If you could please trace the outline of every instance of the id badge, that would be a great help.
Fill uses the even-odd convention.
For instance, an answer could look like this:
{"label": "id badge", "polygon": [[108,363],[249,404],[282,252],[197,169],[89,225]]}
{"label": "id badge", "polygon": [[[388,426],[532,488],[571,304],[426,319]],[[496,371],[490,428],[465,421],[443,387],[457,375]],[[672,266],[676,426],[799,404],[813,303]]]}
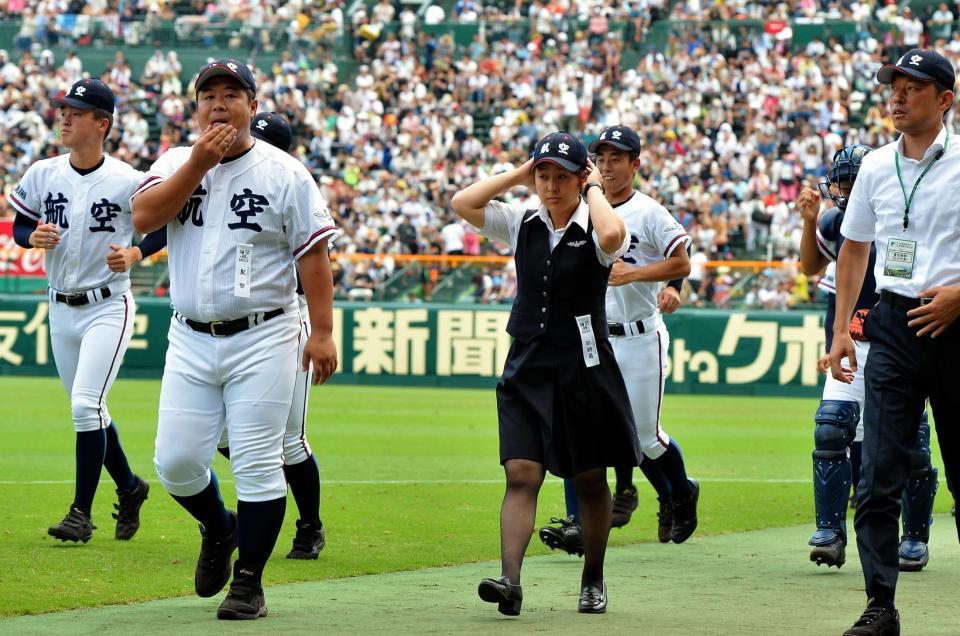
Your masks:
{"label": "id badge", "polygon": [[912,278],[913,271],[916,253],[916,241],[894,238],[888,239],[884,265],[884,275],[894,277],[908,279]]}
{"label": "id badge", "polygon": [[587,368],[598,366],[600,362],[595,336],[592,327],[592,320],[590,315],[576,317],[578,328],[580,334],[583,354],[585,365]]}
{"label": "id badge", "polygon": [[237,244],[235,269],[234,292],[234,297],[246,298],[250,298],[250,282],[252,262],[252,244]]}

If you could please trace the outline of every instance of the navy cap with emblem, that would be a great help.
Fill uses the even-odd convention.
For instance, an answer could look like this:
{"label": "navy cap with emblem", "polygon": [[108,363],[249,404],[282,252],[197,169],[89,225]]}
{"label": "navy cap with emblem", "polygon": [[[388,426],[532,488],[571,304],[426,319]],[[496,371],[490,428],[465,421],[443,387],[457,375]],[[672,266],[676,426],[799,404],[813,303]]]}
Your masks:
{"label": "navy cap with emblem", "polygon": [[615,125],[605,128],[599,137],[590,144],[589,151],[595,153],[601,145],[606,144],[623,151],[639,153],[641,149],[641,144],[639,136],[634,130],[627,126],[621,125]]}
{"label": "navy cap with emblem", "polygon": [[251,122],[251,133],[253,137],[264,141],[284,151],[289,151],[292,140],[292,131],[287,121],[283,116],[273,112],[264,112],[256,115]]}
{"label": "navy cap with emblem", "polygon": [[232,77],[238,81],[246,88],[256,94],[256,81],[253,74],[247,65],[235,59],[229,58],[223,58],[208,64],[201,69],[195,83],[195,88],[198,92],[206,82],[215,77],[222,76]]}
{"label": "navy cap with emblem", "polygon": [[936,51],[916,48],[909,51],[899,58],[896,64],[885,65],[877,72],[877,81],[882,84],[891,84],[896,74],[900,73],[921,81],[936,81],[950,90],[954,89],[956,78],[954,68],[950,61]]}
{"label": "navy cap with emblem", "polygon": [[562,130],[543,137],[535,146],[533,156],[534,166],[547,161],[552,162],[571,172],[581,172],[587,165],[587,151],[583,144],[578,138]]}
{"label": "navy cap with emblem", "polygon": [[115,106],[115,97],[113,91],[103,82],[97,79],[82,79],[73,84],[67,94],[62,97],[56,97],[52,101],[55,106],[67,106],[83,110],[101,109],[113,114]]}

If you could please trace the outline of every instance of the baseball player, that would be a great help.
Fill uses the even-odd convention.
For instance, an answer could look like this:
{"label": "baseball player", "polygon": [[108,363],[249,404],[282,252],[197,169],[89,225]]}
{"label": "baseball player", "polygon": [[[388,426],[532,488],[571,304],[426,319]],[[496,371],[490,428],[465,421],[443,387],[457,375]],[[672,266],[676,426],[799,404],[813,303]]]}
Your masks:
{"label": "baseball player", "polygon": [[[870,263],[855,308],[854,333],[856,337],[857,369],[852,383],[846,384],[827,375],[821,402],[815,414],[814,490],[817,529],[809,539],[811,562],[840,568],[845,562],[847,501],[850,496],[851,486],[859,481],[863,433],[864,375],[870,344],[862,335],[862,318],[878,301],[873,270],[877,250],[871,248]],[[835,281],[836,259],[843,241],[840,231],[849,194],[857,177],[863,157],[873,149],[863,145],[853,145],[841,149],[835,153],[826,181],[818,185],[822,194],[836,205],[820,214],[820,198],[814,190],[806,187],[798,198],[797,206],[804,220],[801,248],[801,265],[805,274],[813,275],[827,268],[819,286],[828,293],[828,307],[825,322],[827,352],[832,342],[835,307]],[[902,515],[903,531],[899,551],[899,567],[901,571],[920,571],[929,561],[928,541],[934,500],[938,487],[938,470],[931,465],[929,425],[925,411],[921,418],[916,444],[911,455],[910,477],[902,495]]]}
{"label": "baseball player", "polygon": [[[325,531],[319,515],[320,481],[317,463],[308,443],[305,430],[309,387],[312,379],[312,369],[304,370],[298,367],[291,409],[288,415],[283,447],[284,474],[298,508],[300,517],[296,522],[296,533],[291,551],[286,556],[292,559],[317,559],[325,544]],[[282,115],[270,112],[257,114],[251,122],[251,135],[288,153],[292,139],[292,132],[289,125]],[[297,289],[301,331],[297,359],[302,359],[304,345],[310,336],[310,324],[303,289],[298,276]],[[225,426],[218,447],[219,452],[229,459],[228,433]]]}
{"label": "baseball player", "polygon": [[34,163],[8,198],[16,213],[14,232],[18,245],[45,249],[45,265],[49,280],[49,317],[52,346],[58,373],[70,399],[76,438],[76,479],[74,499],[64,520],[48,529],[50,535],[63,541],[89,541],[94,530],[90,512],[103,465],[117,486],[115,539],[130,540],[139,529],[139,511],[148,495],[149,485],[131,471],[106,402],[131,336],[134,312],[128,269],[135,263],[164,246],[162,231],[148,237],[138,246],[131,246],[133,232],[128,199],[142,176],[130,166],[103,153],[103,142],[113,123],[115,99],[109,87],[97,79],[84,79],[73,84],[65,96],[52,100],[57,107],[61,142],[70,152]]}
{"label": "baseball player", "polygon": [[[332,281],[326,244],[337,233],[320,191],[304,166],[281,150],[254,140],[249,129],[257,108],[255,76],[244,63],[223,58],[202,67],[196,80],[198,138],[192,147],[173,148],[155,162],[132,198],[134,224],[145,231],[167,226],[173,315],[160,399],[155,465],[164,488],[199,522],[202,541],[195,577],[195,591],[204,598],[217,594],[230,579],[233,550],[240,547],[230,589],[216,613],[220,619],[254,619],[267,615],[261,580],[263,569],[275,544],[283,520],[286,498],[282,451],[297,371],[295,358],[301,331],[297,304],[294,262],[298,264],[311,321],[311,334],[305,344],[301,367],[314,369],[313,383],[322,383],[336,370],[337,356],[332,337]],[[236,513],[226,510],[210,466],[225,424],[238,500]]]}

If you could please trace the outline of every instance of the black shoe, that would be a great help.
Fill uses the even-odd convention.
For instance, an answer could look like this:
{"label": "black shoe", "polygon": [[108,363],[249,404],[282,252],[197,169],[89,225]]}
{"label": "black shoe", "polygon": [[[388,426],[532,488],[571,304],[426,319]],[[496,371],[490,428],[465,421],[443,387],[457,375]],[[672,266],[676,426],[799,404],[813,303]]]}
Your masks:
{"label": "black shoe", "polygon": [[868,606],[864,612],[851,628],[844,632],[842,636],[899,636],[900,632],[899,612],[884,607]]}
{"label": "black shoe", "polygon": [[228,511],[233,523],[233,528],[227,536],[218,540],[208,535],[201,524],[200,529],[202,539],[201,548],[195,573],[195,592],[202,597],[211,597],[220,592],[230,579],[232,555],[238,544],[238,535],[237,516],[235,512]]}
{"label": "black shoe", "polygon": [[583,556],[584,552],[580,525],[571,516],[565,519],[551,518],[551,523],[560,524],[560,527],[548,526],[542,527],[539,531],[539,535],[542,542],[553,550],[561,549],[572,555]]}
{"label": "black shoe", "polygon": [[619,528],[627,525],[630,521],[632,514],[638,506],[638,496],[637,489],[632,485],[619,489],[613,499],[611,522],[611,528]]}
{"label": "black shoe", "polygon": [[829,567],[834,566],[840,569],[845,563],[845,542],[839,534],[834,534],[834,538],[823,543],[816,543],[813,537],[810,544],[813,548],[810,553],[810,560],[818,566],[825,564]]}
{"label": "black shoe", "polygon": [[239,561],[234,564],[234,577],[226,597],[221,603],[217,612],[217,618],[227,620],[253,620],[267,615],[267,611],[262,586],[255,570]]}
{"label": "black shoe", "polygon": [[122,540],[129,540],[135,535],[140,526],[139,512],[144,502],[148,498],[149,484],[135,474],[136,486],[131,490],[123,490],[117,489],[118,503],[114,505],[116,512],[111,515],[116,519],[115,539]]}
{"label": "black shoe", "polygon": [[658,522],[658,540],[662,543],[667,543],[671,541],[671,537],[674,517],[673,510],[673,504],[672,499],[666,498],[658,498],[659,504],[659,510],[657,514]]}
{"label": "black shoe", "polygon": [[687,540],[693,533],[697,527],[697,508],[700,490],[698,480],[690,479],[689,482],[692,488],[692,492],[690,496],[684,500],[678,501],[674,500],[673,512],[674,516],[671,534],[671,540],[675,543],[680,544]]}
{"label": "black shoe", "polygon": [[292,559],[314,560],[318,558],[320,552],[325,546],[325,534],[322,521],[312,522],[305,522],[297,520],[296,525],[297,529],[292,548],[285,558]]}
{"label": "black shoe", "polygon": [[601,587],[586,585],[582,586],[579,598],[578,609],[578,613],[605,613],[607,606],[607,589],[605,583],[601,583]]}
{"label": "black shoe", "polygon": [[68,513],[62,521],[48,529],[48,534],[53,537],[65,542],[68,541],[76,542],[81,541],[85,543],[91,539],[93,532],[96,528],[92,523],[90,516],[75,507],[71,507]]}
{"label": "black shoe", "polygon": [[496,579],[486,578],[481,581],[478,587],[478,595],[484,601],[492,603],[498,603],[498,610],[501,614],[515,616],[520,614],[523,596],[521,585],[513,585],[506,577],[502,576]]}

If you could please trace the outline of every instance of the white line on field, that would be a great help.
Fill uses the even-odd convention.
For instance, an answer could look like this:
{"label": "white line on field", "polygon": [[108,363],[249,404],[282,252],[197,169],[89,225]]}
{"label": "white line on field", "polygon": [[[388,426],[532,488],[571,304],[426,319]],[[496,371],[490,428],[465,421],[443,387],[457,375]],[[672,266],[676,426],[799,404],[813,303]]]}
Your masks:
{"label": "white line on field", "polygon": [[[432,485],[459,484],[472,485],[503,484],[503,479],[495,479],[404,480],[327,480],[321,479],[321,483],[327,485]],[[805,484],[811,482],[809,478],[798,479],[728,478],[697,478],[699,482],[712,483],[745,483],[768,484]],[[74,480],[0,480],[0,486],[7,485],[64,485],[73,484]],[[549,477],[547,482],[559,482],[559,478]],[[218,479],[222,483],[234,483],[228,479]],[[108,480],[101,480],[102,485],[112,483]]]}

